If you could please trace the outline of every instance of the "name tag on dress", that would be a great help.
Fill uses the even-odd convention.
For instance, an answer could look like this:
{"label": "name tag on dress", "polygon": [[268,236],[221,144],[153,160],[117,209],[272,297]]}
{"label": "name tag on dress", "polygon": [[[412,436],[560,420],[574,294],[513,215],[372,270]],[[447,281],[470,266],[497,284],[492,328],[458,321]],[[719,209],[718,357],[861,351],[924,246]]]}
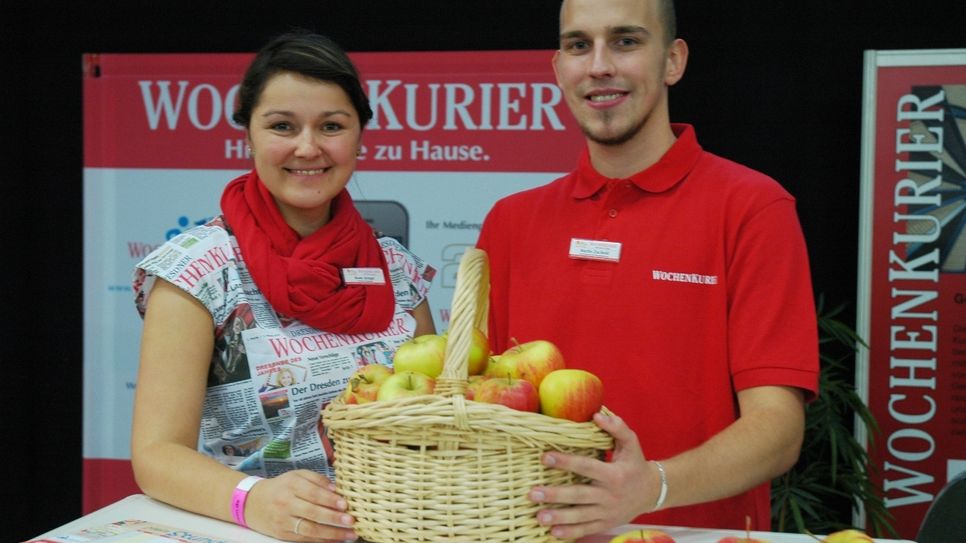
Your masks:
{"label": "name tag on dress", "polygon": [[571,238],[569,257],[576,259],[592,260],[612,262],[620,262],[621,243],[615,242]]}
{"label": "name tag on dress", "polygon": [[385,285],[385,277],[382,268],[343,268],[342,272],[343,278],[346,285]]}

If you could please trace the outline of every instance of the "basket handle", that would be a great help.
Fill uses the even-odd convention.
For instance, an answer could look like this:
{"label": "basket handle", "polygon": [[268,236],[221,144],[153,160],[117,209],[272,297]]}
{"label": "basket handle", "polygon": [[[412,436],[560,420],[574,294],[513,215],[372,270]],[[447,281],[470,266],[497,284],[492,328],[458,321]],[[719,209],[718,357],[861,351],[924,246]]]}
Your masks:
{"label": "basket handle", "polygon": [[483,250],[470,247],[462,255],[457,274],[457,279],[451,309],[450,323],[442,373],[437,380],[436,394],[447,396],[457,393],[465,395],[468,372],[468,357],[474,328],[486,330],[488,316],[489,292],[489,271],[487,255]]}

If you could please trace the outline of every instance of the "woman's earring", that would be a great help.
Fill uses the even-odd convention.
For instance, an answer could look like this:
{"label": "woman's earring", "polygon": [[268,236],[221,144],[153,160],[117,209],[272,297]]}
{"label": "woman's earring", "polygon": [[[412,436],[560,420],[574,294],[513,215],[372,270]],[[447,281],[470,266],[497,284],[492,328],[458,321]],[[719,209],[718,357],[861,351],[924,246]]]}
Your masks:
{"label": "woman's earring", "polygon": [[251,147],[252,146],[247,146],[247,152],[249,156],[254,156],[255,153]]}

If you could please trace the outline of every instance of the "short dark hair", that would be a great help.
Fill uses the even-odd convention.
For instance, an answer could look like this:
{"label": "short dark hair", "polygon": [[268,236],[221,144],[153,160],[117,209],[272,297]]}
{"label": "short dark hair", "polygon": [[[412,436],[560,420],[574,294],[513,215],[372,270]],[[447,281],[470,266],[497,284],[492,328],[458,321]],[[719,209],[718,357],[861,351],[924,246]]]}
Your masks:
{"label": "short dark hair", "polygon": [[[676,10],[674,0],[656,0],[658,4],[658,8],[659,12],[658,16],[663,26],[665,34],[665,43],[669,45],[677,36]],[[561,0],[561,11],[563,7],[563,0]]]}
{"label": "short dark hair", "polygon": [[660,15],[663,24],[666,37],[666,43],[670,44],[673,40],[677,38],[677,29],[675,4],[674,0],[659,0]]}
{"label": "short dark hair", "polygon": [[237,107],[231,118],[235,123],[248,128],[252,114],[268,81],[278,73],[289,72],[337,85],[344,91],[352,103],[359,117],[361,129],[371,119],[373,114],[356,68],[341,47],[327,37],[304,30],[295,30],[275,37],[258,52],[246,71],[238,93]]}

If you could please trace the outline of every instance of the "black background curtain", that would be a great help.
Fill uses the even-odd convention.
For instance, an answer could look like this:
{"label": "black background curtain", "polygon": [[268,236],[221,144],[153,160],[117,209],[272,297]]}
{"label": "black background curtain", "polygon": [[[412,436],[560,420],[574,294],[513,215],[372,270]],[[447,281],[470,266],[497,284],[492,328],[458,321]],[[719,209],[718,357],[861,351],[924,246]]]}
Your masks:
{"label": "black background curtain", "polygon": [[[557,41],[558,1],[369,0],[262,2],[24,2],[0,1],[0,42],[3,170],[0,186],[0,315],[0,368],[7,408],[3,415],[3,459],[8,476],[1,486],[4,540],[24,540],[81,515],[82,301],[82,169],[81,54],[88,52],[253,52],[271,36],[297,26],[328,34],[349,51],[554,49]],[[966,11],[961,0],[918,2],[741,0],[726,2],[678,2],[679,35],[689,42],[691,54],[686,76],[671,92],[672,120],[694,124],[703,148],[768,173],[795,195],[810,253],[816,292],[824,293],[830,304],[855,303],[863,49],[921,49],[966,47],[962,27]]]}

